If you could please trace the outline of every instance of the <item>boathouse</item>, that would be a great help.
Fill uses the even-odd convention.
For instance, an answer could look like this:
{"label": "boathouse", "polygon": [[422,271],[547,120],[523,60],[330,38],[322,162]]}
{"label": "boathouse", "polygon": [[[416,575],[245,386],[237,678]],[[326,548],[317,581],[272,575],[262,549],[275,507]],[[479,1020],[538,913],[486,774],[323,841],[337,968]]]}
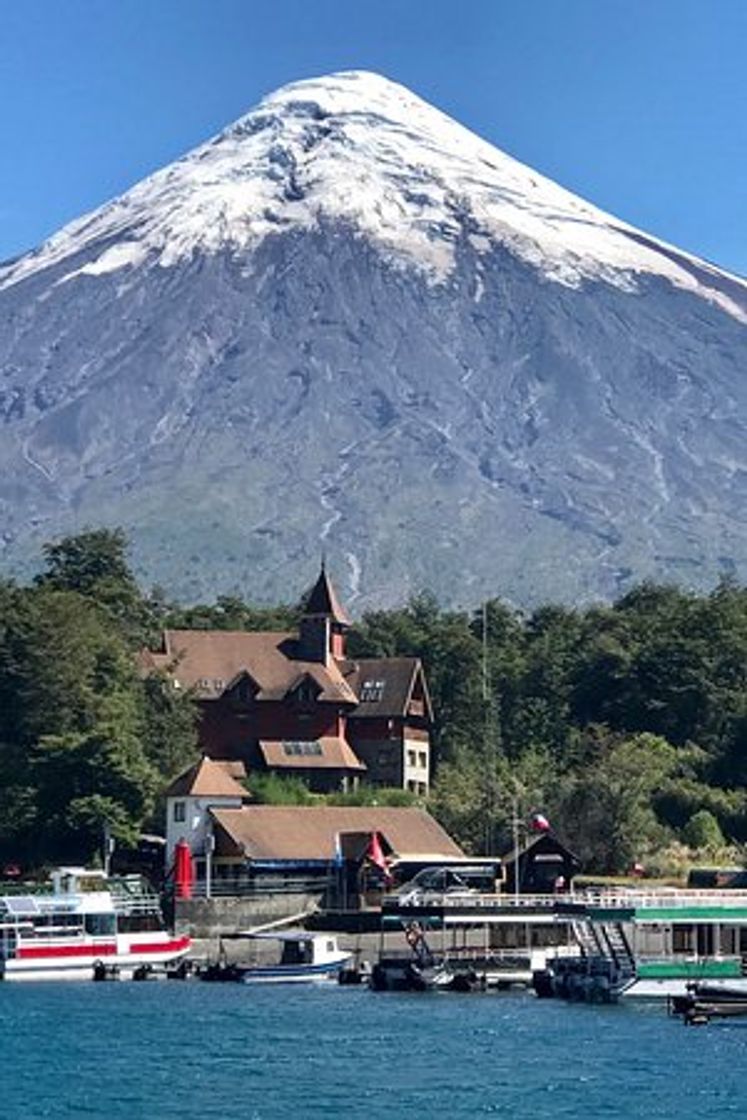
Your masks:
{"label": "boathouse", "polygon": [[580,866],[580,861],[558,838],[553,831],[549,830],[535,835],[502,857],[505,878],[503,889],[506,894],[551,894],[569,890]]}

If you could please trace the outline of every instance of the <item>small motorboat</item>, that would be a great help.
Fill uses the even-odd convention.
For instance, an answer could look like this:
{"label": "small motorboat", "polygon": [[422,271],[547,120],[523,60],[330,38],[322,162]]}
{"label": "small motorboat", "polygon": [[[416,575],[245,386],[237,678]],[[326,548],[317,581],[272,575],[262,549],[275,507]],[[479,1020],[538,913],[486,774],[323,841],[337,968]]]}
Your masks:
{"label": "small motorboat", "polygon": [[336,936],[325,933],[312,933],[305,931],[285,931],[238,934],[256,942],[276,942],[280,949],[278,962],[241,965],[239,979],[245,983],[266,982],[292,982],[337,980],[341,970],[350,966],[354,959],[353,954],[340,949]]}
{"label": "small motorboat", "polygon": [[671,1013],[682,1017],[686,1025],[694,1025],[708,1022],[713,1018],[747,1017],[747,991],[744,986],[739,987],[704,983],[690,985],[687,995],[673,997],[670,1004]]}

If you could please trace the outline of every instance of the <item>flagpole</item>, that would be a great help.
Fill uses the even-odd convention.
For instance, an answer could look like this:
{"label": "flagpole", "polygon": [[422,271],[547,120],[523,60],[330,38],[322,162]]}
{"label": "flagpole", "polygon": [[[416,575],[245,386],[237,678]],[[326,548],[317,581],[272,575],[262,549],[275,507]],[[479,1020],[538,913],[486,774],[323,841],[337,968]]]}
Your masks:
{"label": "flagpole", "polygon": [[519,808],[518,801],[518,796],[514,792],[513,799],[513,822],[515,862],[514,867],[514,894],[515,906],[519,905],[520,886],[519,847],[519,821],[518,812]]}
{"label": "flagpole", "polygon": [[496,755],[494,738],[495,730],[492,724],[493,711],[491,701],[490,677],[488,653],[488,605],[486,600],[482,602],[481,617],[481,663],[483,719],[483,746],[487,767],[487,778],[486,799],[487,803],[485,825],[485,855],[492,856],[494,847],[494,819],[496,797],[495,782]]}

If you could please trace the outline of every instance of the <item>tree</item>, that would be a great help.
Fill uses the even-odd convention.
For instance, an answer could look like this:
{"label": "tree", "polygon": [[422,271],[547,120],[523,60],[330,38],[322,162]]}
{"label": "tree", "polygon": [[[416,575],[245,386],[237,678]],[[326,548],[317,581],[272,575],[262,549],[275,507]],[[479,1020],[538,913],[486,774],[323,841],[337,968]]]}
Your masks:
{"label": "tree", "polygon": [[86,732],[44,737],[32,751],[31,774],[36,786],[39,821],[44,823],[35,845],[37,859],[82,858],[86,861],[100,847],[104,826],[121,842],[132,846],[152,807],[157,785],[157,776],[147,760],[141,743],[123,714],[123,719],[102,722]]}
{"label": "tree", "polygon": [[553,797],[552,812],[565,839],[579,857],[585,869],[598,872],[623,872],[645,853],[665,842],[668,834],[655,814],[652,795],[677,768],[677,751],[662,738],[646,733],[631,736],[617,735],[604,728],[596,728],[587,733],[579,745],[576,763],[558,784]]}
{"label": "tree", "polygon": [[300,607],[281,604],[276,606],[260,607],[250,604],[235,596],[221,595],[214,604],[208,605],[201,604],[185,607],[172,606],[166,610],[162,623],[167,627],[175,628],[258,631],[287,631],[297,627],[301,613]]}
{"label": "tree", "polygon": [[94,602],[119,623],[122,633],[130,638],[134,644],[139,644],[145,639],[150,621],[147,605],[127,561],[128,542],[123,529],[92,529],[42,546],[46,567],[36,578],[35,582],[38,587],[50,590],[74,592]]}
{"label": "tree", "polygon": [[485,777],[480,761],[472,751],[462,748],[456,750],[449,761],[442,762],[438,769],[427,807],[444,828],[469,852],[478,853],[484,850],[486,826]]}
{"label": "tree", "polygon": [[726,842],[718,822],[714,815],[707,810],[704,809],[692,814],[683,831],[683,840],[691,849],[715,851],[725,846]]}
{"label": "tree", "polygon": [[0,842],[6,846],[19,845],[35,860],[85,857],[92,849],[91,823],[104,802],[84,803],[92,797],[109,799],[112,829],[122,838],[134,836],[151,807],[157,776],[143,749],[140,685],[132,653],[100,606],[76,592],[40,586],[25,590],[20,603],[5,622],[5,647],[9,654],[3,660],[1,689],[13,698],[4,722],[5,745],[0,753],[0,780],[5,786],[5,801],[12,799],[12,811],[0,819]]}
{"label": "tree", "polygon": [[199,752],[197,727],[199,716],[199,710],[191,694],[175,688],[172,680],[165,673],[151,673],[140,682],[140,691],[142,734],[146,754],[151,764],[160,775],[169,778],[178,774],[197,758]]}

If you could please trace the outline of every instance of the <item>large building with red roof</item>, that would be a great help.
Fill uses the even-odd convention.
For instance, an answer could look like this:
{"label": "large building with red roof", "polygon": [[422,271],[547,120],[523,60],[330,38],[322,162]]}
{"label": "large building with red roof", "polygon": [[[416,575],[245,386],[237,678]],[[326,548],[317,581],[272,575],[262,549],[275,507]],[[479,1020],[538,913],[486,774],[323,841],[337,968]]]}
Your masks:
{"label": "large building with red roof", "polygon": [[417,657],[353,660],[346,655],[346,634],[351,625],[324,567],[307,600],[298,632],[256,632],[209,630],[165,630],[160,649],[143,654],[144,670],[167,672],[175,687],[190,691],[200,704],[200,747],[211,759],[243,763],[250,777],[253,770],[300,776],[315,792],[355,788],[358,782],[402,788],[423,796],[429,788],[431,705],[422,664]]}

